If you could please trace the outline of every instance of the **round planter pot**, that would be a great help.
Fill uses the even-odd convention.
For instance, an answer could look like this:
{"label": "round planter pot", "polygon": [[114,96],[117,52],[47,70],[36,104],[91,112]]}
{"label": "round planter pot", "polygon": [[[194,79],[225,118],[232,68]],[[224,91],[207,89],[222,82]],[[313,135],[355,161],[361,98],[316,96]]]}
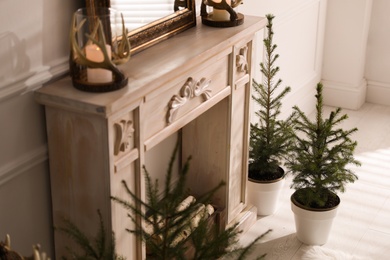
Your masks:
{"label": "round planter pot", "polygon": [[254,180],[249,177],[248,186],[248,201],[257,208],[257,215],[271,215],[276,211],[278,207],[280,194],[282,189],[285,182],[285,178],[281,178],[276,180],[272,182],[262,182]]}
{"label": "round planter pot", "polygon": [[298,240],[307,245],[322,245],[326,243],[328,239],[332,225],[334,219],[337,213],[338,207],[339,205],[334,208],[327,210],[321,210],[312,211],[314,210],[305,209],[295,204],[293,199],[291,195],[291,208],[294,214],[295,223],[296,229],[296,233]]}

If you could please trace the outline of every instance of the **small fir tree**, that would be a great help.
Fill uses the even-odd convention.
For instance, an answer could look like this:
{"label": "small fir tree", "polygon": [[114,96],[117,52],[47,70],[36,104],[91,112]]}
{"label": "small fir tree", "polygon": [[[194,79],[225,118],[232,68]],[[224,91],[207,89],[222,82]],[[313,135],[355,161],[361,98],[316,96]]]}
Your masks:
{"label": "small fir tree", "polygon": [[[64,224],[63,226],[55,228],[56,230],[64,233],[74,241],[78,245],[78,249],[67,247],[67,249],[70,255],[70,259],[85,260],[124,260],[123,257],[116,254],[115,245],[115,238],[113,232],[110,232],[108,235],[104,226],[102,216],[100,211],[98,209],[99,223],[99,227],[96,236],[92,239],[85,234],[82,230],[71,221],[67,219],[63,220]],[[69,259],[64,256],[60,259]]]}
{"label": "small fir tree", "polygon": [[[136,225],[134,230],[127,230],[145,242],[149,259],[157,259],[166,260],[171,259],[212,260],[221,258],[226,259],[244,260],[252,251],[258,241],[271,231],[271,229],[259,236],[246,247],[238,247],[238,237],[241,232],[237,229],[237,224],[221,230],[215,225],[211,225],[209,219],[201,217],[195,228],[193,224],[194,215],[199,213],[199,204],[208,203],[217,190],[223,186],[223,182],[209,192],[197,199],[197,203],[191,203],[183,210],[177,210],[184,199],[188,196],[188,192],[185,188],[186,177],[189,167],[190,157],[185,163],[179,174],[178,181],[172,185],[172,173],[175,156],[179,146],[178,142],[171,158],[166,176],[164,191],[160,194],[158,180],[152,181],[144,166],[148,201],[144,202],[134,193],[130,190],[125,181],[121,181],[132,202],[126,200],[122,198],[112,197],[113,200],[119,203],[129,210],[128,216]],[[92,239],[86,235],[74,224],[68,220],[64,220],[64,226],[55,229],[66,233],[79,247],[79,250],[72,248],[68,248],[71,259],[120,260],[124,258],[115,253],[115,242],[113,232],[109,237],[105,230],[100,212],[98,211],[100,223],[96,237]],[[190,236],[180,240],[182,234],[190,231]],[[142,220],[149,228],[139,223],[138,219]],[[265,254],[254,259],[264,259]],[[163,199],[159,198],[163,193]],[[193,249],[189,250],[191,245]]]}
{"label": "small fir tree", "polygon": [[[238,237],[240,233],[235,225],[220,231],[216,225],[210,225],[209,219],[202,217],[195,228],[193,226],[193,217],[199,210],[199,203],[204,205],[208,204],[215,192],[225,184],[222,182],[216,187],[202,196],[196,199],[196,203],[191,203],[183,210],[177,210],[181,203],[188,195],[188,191],[185,187],[190,158],[185,163],[183,167],[180,171],[178,180],[172,186],[172,170],[178,147],[178,143],[170,160],[165,182],[164,191],[161,193],[158,188],[158,180],[152,181],[148,172],[144,166],[148,202],[144,202],[135,194],[130,190],[124,181],[122,182],[127,193],[132,201],[114,197],[112,199],[125,207],[129,211],[128,215],[137,226],[132,230],[126,229],[131,233],[137,236],[145,242],[149,259],[159,259],[163,260],[174,259],[218,259],[223,256],[226,259],[244,259],[251,251],[254,244],[268,232],[261,235],[247,247],[237,247]],[[180,239],[183,233],[190,231],[190,235],[184,239]],[[145,224],[145,227],[136,221],[139,217]],[[257,259],[263,259],[264,255],[257,257]],[[141,208],[136,205],[143,205]],[[161,194],[164,194],[161,200]]]}
{"label": "small fir tree", "polygon": [[292,138],[293,134],[291,125],[292,115],[285,120],[279,120],[280,110],[282,105],[281,101],[287,93],[291,91],[291,87],[285,87],[279,94],[277,91],[283,81],[279,78],[276,82],[274,79],[279,70],[275,63],[279,56],[275,51],[277,45],[273,43],[273,22],[274,16],[270,14],[265,16],[268,20],[267,31],[268,37],[264,39],[265,53],[265,62],[260,64],[261,72],[263,76],[263,85],[253,80],[253,84],[255,95],[252,95],[253,100],[259,105],[259,110],[255,112],[259,122],[250,125],[250,148],[249,155],[250,159],[249,164],[249,177],[253,179],[265,181],[277,179],[283,176],[284,172],[280,170],[280,162],[288,153],[289,148],[292,143]]}
{"label": "small fir tree", "polygon": [[338,108],[331,112],[328,118],[323,119],[323,107],[322,84],[318,83],[316,89],[316,119],[312,121],[296,106],[293,108],[297,115],[294,123],[296,132],[296,145],[292,152],[288,165],[294,177],[291,187],[297,190],[294,195],[295,200],[306,207],[317,208],[327,208],[335,206],[339,203],[339,199],[336,193],[345,191],[346,183],[354,183],[358,178],[348,166],[350,164],[360,166],[360,162],[354,159],[354,151],[358,142],[351,140],[351,135],[357,131],[357,127],[349,130],[345,130],[335,127],[348,118],[347,114],[341,115],[341,108]]}

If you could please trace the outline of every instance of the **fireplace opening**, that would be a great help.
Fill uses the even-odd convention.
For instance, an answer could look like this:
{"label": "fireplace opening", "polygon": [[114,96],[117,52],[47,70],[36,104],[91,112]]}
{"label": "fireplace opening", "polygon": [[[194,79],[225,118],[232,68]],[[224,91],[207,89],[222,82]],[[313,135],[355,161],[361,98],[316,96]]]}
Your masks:
{"label": "fireplace opening", "polygon": [[221,209],[227,207],[227,194],[226,187],[228,184],[228,171],[230,159],[229,142],[230,131],[228,126],[229,120],[229,99],[225,98],[205,112],[181,128],[150,149],[145,154],[145,167],[153,180],[158,179],[159,183],[159,190],[162,190],[164,183],[169,161],[177,140],[180,139],[182,144],[174,165],[174,171],[172,176],[176,177],[180,167],[187,158],[191,157],[187,183],[187,187],[190,191],[191,195],[197,197],[202,195],[219,185],[222,180],[226,183],[215,195],[212,200],[212,204]]}

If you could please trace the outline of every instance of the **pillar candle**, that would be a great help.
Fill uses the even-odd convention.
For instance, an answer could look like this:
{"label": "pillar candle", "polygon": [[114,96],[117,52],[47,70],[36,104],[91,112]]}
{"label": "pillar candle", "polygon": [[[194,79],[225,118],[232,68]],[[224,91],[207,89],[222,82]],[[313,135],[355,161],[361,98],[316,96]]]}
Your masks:
{"label": "pillar candle", "polygon": [[[230,16],[229,12],[225,10],[221,10],[219,9],[213,8],[213,17],[212,15],[213,20],[218,21],[228,21],[230,20]],[[231,0],[226,0],[226,1],[230,6],[231,4]],[[223,1],[222,0],[216,1],[213,2],[219,3]]]}
{"label": "pillar candle", "polygon": [[[98,68],[87,68],[87,76],[88,82],[95,83],[105,83],[112,82],[112,73],[110,70]],[[86,58],[91,61],[97,62],[101,62],[104,61],[104,56],[103,52],[98,46],[94,44],[91,44],[86,46]],[[111,59],[111,47],[110,45],[106,45],[107,52],[110,59]]]}

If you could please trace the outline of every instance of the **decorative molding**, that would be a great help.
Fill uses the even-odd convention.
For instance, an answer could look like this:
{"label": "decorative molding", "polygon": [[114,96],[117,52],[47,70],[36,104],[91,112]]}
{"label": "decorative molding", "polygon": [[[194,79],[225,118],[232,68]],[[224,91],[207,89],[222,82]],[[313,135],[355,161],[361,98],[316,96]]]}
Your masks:
{"label": "decorative molding", "polygon": [[137,159],[139,158],[139,150],[135,148],[136,149],[133,149],[124,156],[114,163],[114,172],[117,173],[124,169],[131,164]]}
{"label": "decorative molding", "polygon": [[51,79],[60,77],[64,75],[69,72],[68,58],[64,58],[52,66],[41,66],[32,71],[23,74],[7,82],[3,85],[0,85],[0,102],[35,90],[41,87],[45,83],[51,80]]}
{"label": "decorative molding", "polygon": [[45,161],[48,160],[48,151],[46,145],[38,148],[20,157],[15,160],[8,163],[0,167],[0,186],[1,186],[20,175],[24,173],[28,172],[28,170]]}
{"label": "decorative molding", "polygon": [[295,1],[291,2],[291,6],[284,4],[283,9],[283,10],[278,13],[275,13],[275,16],[279,18],[274,20],[274,24],[277,28],[280,24],[289,23],[297,17],[301,16],[304,11],[311,7],[317,5],[319,8],[322,4],[326,10],[327,1],[329,0],[312,0],[310,1],[302,0],[300,1]]}
{"label": "decorative molding", "polygon": [[365,102],[366,99],[367,83],[363,78],[358,86],[352,86],[348,84],[342,83],[326,80],[322,80],[324,87],[324,104],[329,106],[338,107],[355,110],[359,109]]}
{"label": "decorative molding", "polygon": [[114,155],[118,155],[120,152],[124,152],[129,149],[130,145],[129,139],[133,136],[134,131],[133,122],[130,120],[120,120],[119,122],[114,124],[115,131],[116,135],[115,134],[114,149]]}
{"label": "decorative molding", "polygon": [[13,79],[9,82],[5,82],[5,84],[0,86],[0,102],[1,102],[5,100],[21,94],[21,93],[25,92],[26,88],[25,82],[34,74],[33,72],[29,72],[21,75]]}
{"label": "decorative molding", "polygon": [[[275,29],[279,44],[277,49],[280,56],[278,60],[278,66],[282,67],[279,75],[283,80],[284,84],[292,86],[292,92],[298,92],[304,95],[301,97],[297,96],[298,100],[303,100],[306,92],[300,90],[313,89],[315,85],[321,78],[323,43],[325,29],[326,7],[326,0],[319,0],[307,1],[306,0],[289,2],[290,8],[280,6],[274,13],[276,16],[274,23]],[[258,50],[263,50],[263,40],[267,33],[265,29],[258,36],[254,50],[256,53],[256,59],[253,64],[252,74],[257,81],[261,82],[262,76],[259,65],[263,58],[263,53]],[[319,80],[312,85],[307,86],[308,82],[312,82],[313,75]],[[292,30],[294,30],[294,35],[302,35],[302,37],[291,37]]]}
{"label": "decorative molding", "polygon": [[179,95],[174,95],[171,99],[168,105],[169,110],[168,108],[167,123],[169,124],[173,122],[176,116],[179,109],[183,106],[190,100],[196,97],[202,96],[205,101],[211,98],[211,89],[208,88],[212,80],[207,80],[203,77],[200,81],[196,81],[190,76],[182,87]]}
{"label": "decorative molding", "polygon": [[247,56],[248,54],[248,46],[244,46],[239,50],[239,54],[237,55],[236,56],[236,66],[238,71],[241,72],[248,73],[249,68]]}

